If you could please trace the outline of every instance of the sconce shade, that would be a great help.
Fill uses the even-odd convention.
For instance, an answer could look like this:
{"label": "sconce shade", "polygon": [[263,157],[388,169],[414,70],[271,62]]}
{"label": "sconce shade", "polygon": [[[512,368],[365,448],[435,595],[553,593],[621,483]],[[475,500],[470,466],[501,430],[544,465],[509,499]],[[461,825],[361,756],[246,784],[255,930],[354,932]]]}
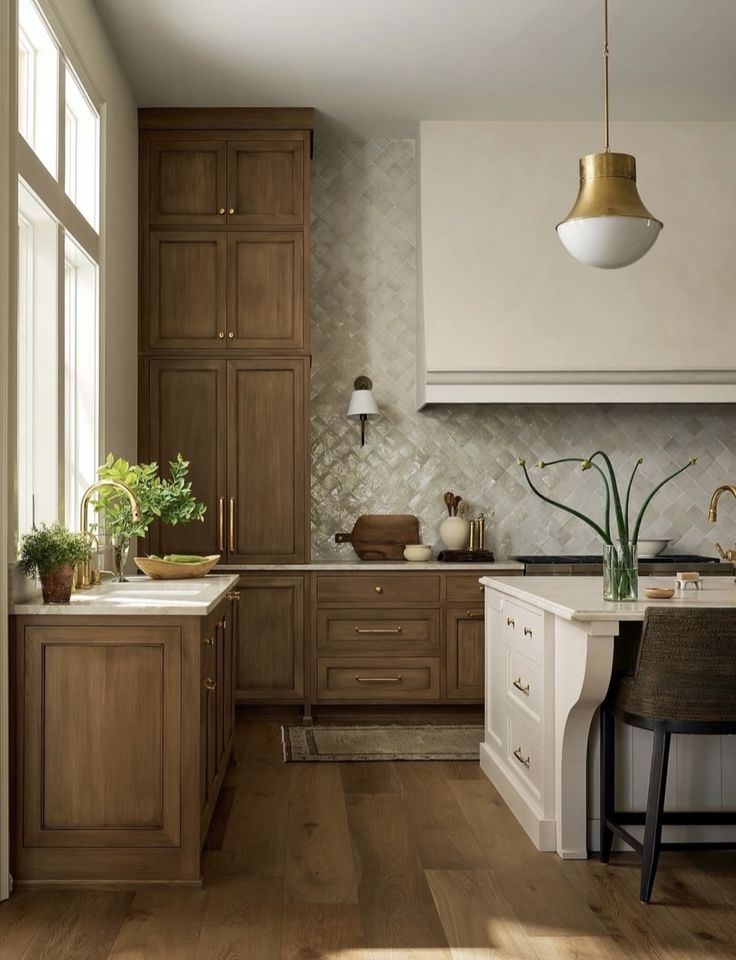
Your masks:
{"label": "sconce shade", "polygon": [[371,389],[357,389],[352,392],[347,413],[347,417],[353,419],[358,419],[362,416],[369,417],[374,417],[378,415],[379,411]]}

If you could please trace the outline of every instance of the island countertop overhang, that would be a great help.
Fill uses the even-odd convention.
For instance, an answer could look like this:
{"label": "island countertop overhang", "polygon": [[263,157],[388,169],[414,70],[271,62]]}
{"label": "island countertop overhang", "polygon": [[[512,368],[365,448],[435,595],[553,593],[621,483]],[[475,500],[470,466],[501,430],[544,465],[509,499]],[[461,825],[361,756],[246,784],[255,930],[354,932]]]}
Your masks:
{"label": "island countertop overhang", "polygon": [[540,576],[507,578],[483,577],[480,582],[486,587],[570,621],[592,622],[639,621],[643,619],[646,609],[653,606],[722,607],[736,607],[736,586],[732,577],[703,577],[701,591],[689,587],[669,600],[650,600],[643,596],[643,589],[648,586],[674,585],[674,577],[639,577],[639,600],[623,602],[604,601],[602,597],[602,577],[564,577]]}
{"label": "island countertop overhang", "polygon": [[41,596],[11,605],[10,614],[25,617],[34,616],[127,616],[203,617],[210,614],[226,594],[236,586],[239,578],[234,574],[210,575],[202,578],[178,580],[153,580],[147,577],[135,577],[125,583],[115,583],[108,581],[90,589],[73,593],[70,604],[44,604]]}

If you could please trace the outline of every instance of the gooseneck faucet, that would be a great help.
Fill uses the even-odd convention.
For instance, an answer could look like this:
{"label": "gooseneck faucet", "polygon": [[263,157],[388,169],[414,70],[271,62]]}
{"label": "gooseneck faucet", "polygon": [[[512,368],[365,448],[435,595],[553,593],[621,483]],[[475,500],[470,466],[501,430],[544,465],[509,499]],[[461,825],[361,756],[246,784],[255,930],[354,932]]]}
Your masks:
{"label": "gooseneck faucet", "polygon": [[723,484],[715,489],[710,502],[708,514],[708,520],[711,522],[715,522],[717,518],[717,508],[719,500],[722,494],[729,491],[736,499],[736,485],[730,484]]}
{"label": "gooseneck faucet", "polygon": [[[87,488],[82,497],[80,505],[80,530],[87,538],[92,537],[88,525],[88,510],[89,502],[93,494],[100,489],[112,487],[118,489],[127,496],[130,502],[133,522],[137,522],[140,518],[140,506],[131,488],[121,481],[115,480],[102,480],[94,483]],[[77,565],[77,589],[88,589],[92,586],[91,565],[89,558]]]}

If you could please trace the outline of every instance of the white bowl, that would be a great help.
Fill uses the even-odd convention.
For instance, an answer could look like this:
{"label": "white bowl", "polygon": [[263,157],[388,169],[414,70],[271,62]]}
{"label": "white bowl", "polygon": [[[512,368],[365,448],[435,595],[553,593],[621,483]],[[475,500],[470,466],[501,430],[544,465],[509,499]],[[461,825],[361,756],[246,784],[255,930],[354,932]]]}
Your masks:
{"label": "white bowl", "polygon": [[662,553],[670,542],[670,539],[638,539],[638,558],[652,558]]}
{"label": "white bowl", "polygon": [[432,555],[432,548],[430,545],[418,544],[409,544],[405,546],[403,553],[406,560],[414,562],[427,561],[431,559]]}

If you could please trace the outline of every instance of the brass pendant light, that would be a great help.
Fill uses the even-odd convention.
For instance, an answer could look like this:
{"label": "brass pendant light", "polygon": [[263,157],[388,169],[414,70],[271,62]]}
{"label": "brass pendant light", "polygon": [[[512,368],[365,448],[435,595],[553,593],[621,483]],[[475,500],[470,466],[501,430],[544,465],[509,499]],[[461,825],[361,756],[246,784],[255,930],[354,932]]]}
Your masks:
{"label": "brass pendant light", "polygon": [[556,228],[561,241],[569,252],[581,262],[604,269],[613,269],[629,265],[642,257],[653,245],[663,225],[647,210],[639,196],[636,184],[636,161],[632,155],[611,152],[609,143],[608,20],[608,0],[604,0],[604,37],[603,56],[604,78],[604,122],[605,144],[604,152],[583,156],[579,161],[580,187],[577,199],[570,213]]}

